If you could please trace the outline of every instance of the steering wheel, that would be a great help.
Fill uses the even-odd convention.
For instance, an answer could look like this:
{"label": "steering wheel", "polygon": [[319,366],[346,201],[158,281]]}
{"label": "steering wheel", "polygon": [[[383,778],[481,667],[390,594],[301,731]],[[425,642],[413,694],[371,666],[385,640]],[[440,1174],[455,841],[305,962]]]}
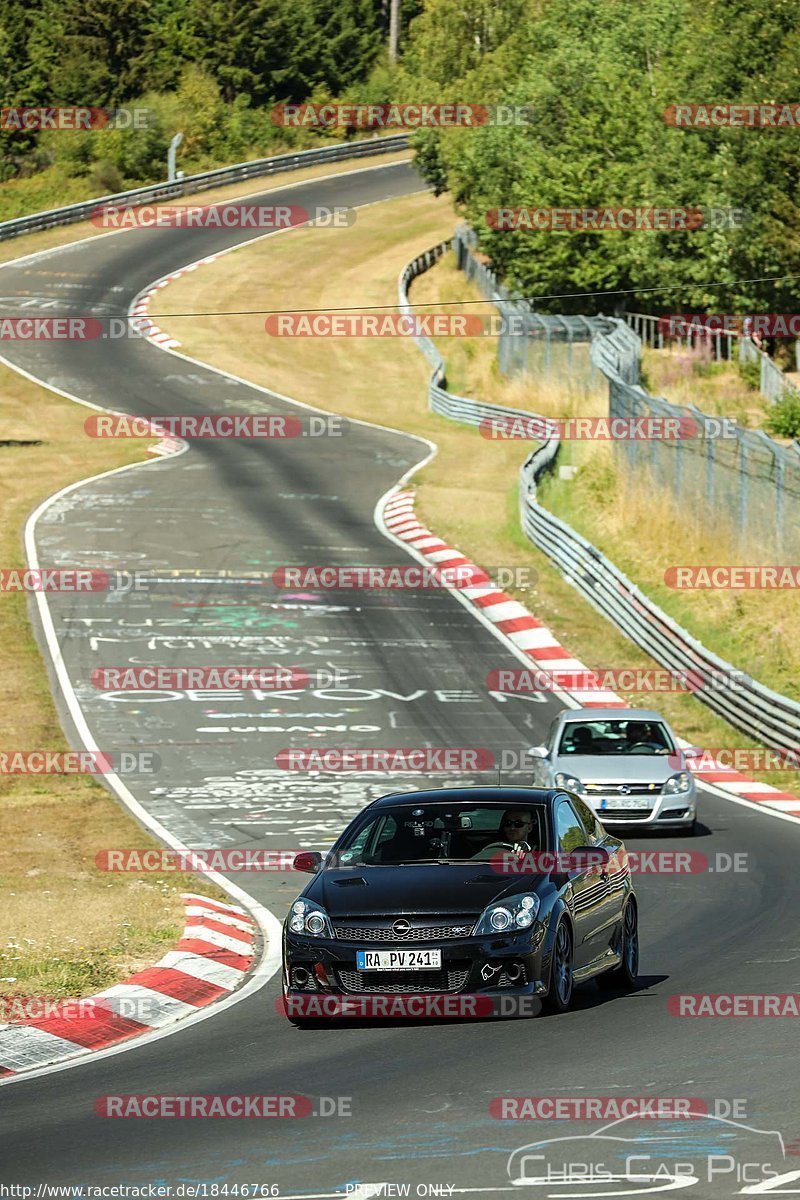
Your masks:
{"label": "steering wheel", "polygon": [[653,742],[637,742],[629,747],[627,752],[632,753],[643,752],[647,753],[661,748]]}
{"label": "steering wheel", "polygon": [[494,852],[502,850],[509,850],[513,852],[515,848],[514,844],[498,841],[487,844],[471,858],[474,859],[480,859],[484,857],[491,857],[490,851]]}

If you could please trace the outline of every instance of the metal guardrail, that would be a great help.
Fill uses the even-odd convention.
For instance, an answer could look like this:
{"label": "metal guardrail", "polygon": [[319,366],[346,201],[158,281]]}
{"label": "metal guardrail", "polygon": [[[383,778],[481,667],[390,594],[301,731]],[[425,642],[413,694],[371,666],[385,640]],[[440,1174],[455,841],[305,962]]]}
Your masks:
{"label": "metal guardrail", "polygon": [[360,140],[254,160],[188,176],[175,182],[155,184],[100,197],[10,220],[0,223],[0,241],[27,233],[86,220],[99,206],[121,204],[148,204],[210,189],[225,184],[266,176],[320,163],[362,158],[406,148],[408,144],[407,133]]}
{"label": "metal guardrail", "polygon": [[691,672],[690,678],[698,680],[697,698],[741,731],[771,746],[786,748],[797,746],[800,733],[800,704],[766,687],[708,650],[665,613],[591,543],[536,502],[536,483],[546,470],[551,469],[558,450],[546,445],[529,456],[520,470],[520,519],[524,533],[558,565],[567,581],[624,634],[659,663],[676,672]]}
{"label": "metal guardrail", "polygon": [[477,235],[469,225],[460,225],[456,231],[453,242],[459,268],[477,285],[485,297],[494,304],[505,321],[498,337],[497,358],[501,373],[511,376],[528,371],[561,373],[568,371],[573,382],[582,382],[587,388],[599,383],[585,349],[595,332],[612,327],[604,316],[548,315],[537,312],[529,300],[511,292],[503,285],[487,263],[479,260],[474,252],[478,245]]}
{"label": "metal guardrail", "polygon": [[[500,416],[516,417],[522,415],[529,418],[536,414],[524,413],[517,409],[490,404],[451,393],[446,388],[445,362],[432,341],[426,336],[416,336],[415,340],[433,368],[428,389],[429,406],[431,410],[445,417],[478,427],[482,421]],[[414,277],[429,269],[454,244],[449,240],[440,243],[421,254],[405,267],[399,279],[399,308],[405,315],[412,312],[407,293],[408,286]]]}
{"label": "metal guardrail", "polygon": [[[691,673],[689,677],[698,681],[697,698],[737,728],[768,745],[786,749],[800,744],[800,703],[777,693],[712,653],[654,603],[600,551],[560,519],[547,511],[537,502],[536,485],[543,474],[554,466],[561,442],[553,438],[534,450],[521,465],[519,479],[519,511],[524,534],[559,567],[567,581],[598,611],[657,662],[675,672]],[[537,415],[525,410],[502,408],[448,393],[445,389],[445,367],[441,356],[427,337],[416,339],[435,369],[429,385],[429,407],[452,419],[474,426],[487,417],[505,414],[531,419]],[[635,336],[622,321],[603,319],[612,325],[612,334],[598,332],[593,340],[592,355],[605,364],[613,363],[617,351]],[[444,242],[412,260],[401,274],[399,282],[400,307],[409,313],[408,284],[437,261],[451,243]]]}
{"label": "metal guardrail", "polygon": [[[624,418],[647,417],[691,418],[700,430],[696,438],[644,442],[633,439],[617,443],[617,450],[632,474],[644,466],[658,484],[673,491],[681,505],[689,510],[698,505],[715,515],[746,552],[752,552],[752,546],[767,548],[781,560],[792,560],[800,551],[800,442],[785,446],[758,430],[750,430],[731,421],[723,433],[712,431],[720,423],[692,405],[679,406],[649,394],[640,386],[641,342],[632,319],[635,315],[640,330],[647,336],[658,319],[629,313],[627,326],[620,321],[612,333],[594,339],[591,358],[609,380],[609,415]],[[777,367],[747,338],[739,338],[740,351],[761,358],[762,389],[769,393],[771,372],[784,379]]]}

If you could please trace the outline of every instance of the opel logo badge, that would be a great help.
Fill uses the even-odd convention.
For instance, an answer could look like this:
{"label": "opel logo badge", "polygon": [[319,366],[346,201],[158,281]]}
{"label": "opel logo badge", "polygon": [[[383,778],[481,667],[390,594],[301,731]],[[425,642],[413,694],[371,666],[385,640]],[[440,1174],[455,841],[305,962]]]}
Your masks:
{"label": "opel logo badge", "polygon": [[393,923],[392,929],[395,935],[399,937],[407,936],[411,929],[411,926],[409,921],[405,919],[399,919]]}
{"label": "opel logo badge", "polygon": [[617,789],[620,794],[626,795],[630,794],[631,788],[627,785],[622,784]]}

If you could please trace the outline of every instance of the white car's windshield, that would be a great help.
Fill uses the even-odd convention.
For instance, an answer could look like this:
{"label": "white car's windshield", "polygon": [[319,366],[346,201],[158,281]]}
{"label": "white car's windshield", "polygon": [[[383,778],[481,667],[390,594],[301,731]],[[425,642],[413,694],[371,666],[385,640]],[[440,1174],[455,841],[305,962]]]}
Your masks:
{"label": "white car's windshield", "polygon": [[673,741],[663,723],[655,720],[646,721],[638,720],[613,719],[607,720],[566,722],[557,751],[559,755],[664,755],[675,751]]}

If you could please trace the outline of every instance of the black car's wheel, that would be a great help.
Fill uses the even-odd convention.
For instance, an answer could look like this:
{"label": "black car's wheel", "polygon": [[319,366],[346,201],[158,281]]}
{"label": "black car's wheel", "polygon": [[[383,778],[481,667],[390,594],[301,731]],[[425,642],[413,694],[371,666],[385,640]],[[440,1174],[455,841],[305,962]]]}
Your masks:
{"label": "black car's wheel", "polygon": [[567,922],[562,920],[557,927],[553,946],[549,990],[544,1006],[551,1012],[560,1013],[566,1012],[571,1005],[574,987],[573,966],[573,949],[571,933]]}
{"label": "black car's wheel", "polygon": [[636,902],[629,900],[624,911],[621,940],[621,961],[617,967],[599,976],[597,980],[599,986],[606,988],[629,989],[635,986],[638,974],[639,955],[638,914]]}

